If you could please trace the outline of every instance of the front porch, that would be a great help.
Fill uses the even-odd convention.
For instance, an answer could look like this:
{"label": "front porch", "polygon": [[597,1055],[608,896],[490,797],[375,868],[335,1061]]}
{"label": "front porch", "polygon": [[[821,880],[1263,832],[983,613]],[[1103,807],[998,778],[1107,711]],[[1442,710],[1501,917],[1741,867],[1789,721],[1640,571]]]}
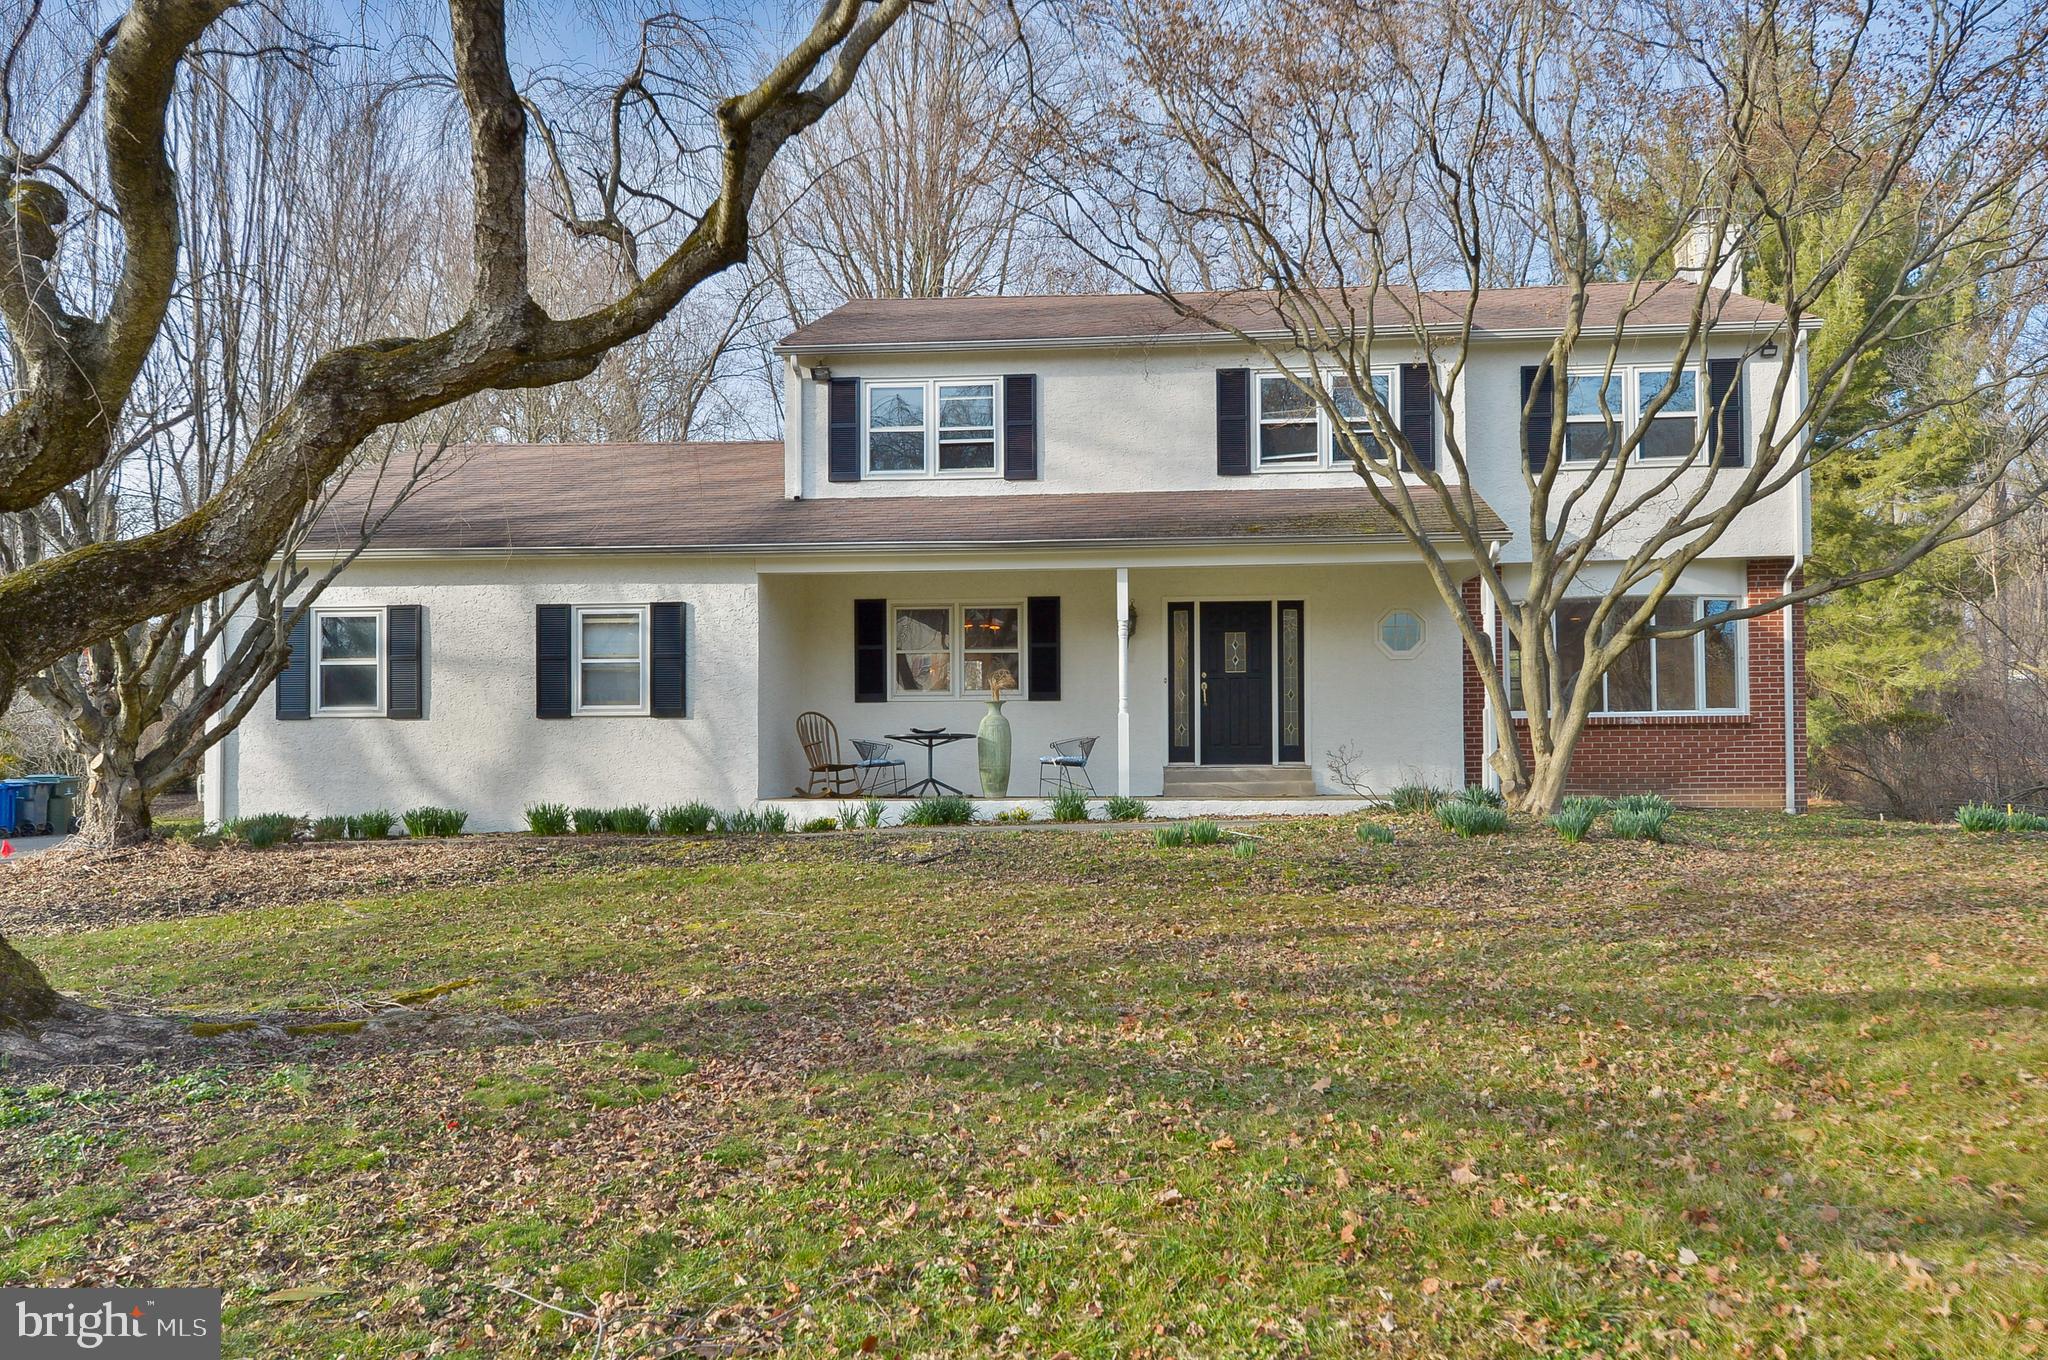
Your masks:
{"label": "front porch", "polygon": [[[1107,827],[1136,826],[1175,820],[1202,819],[1222,822],[1281,817],[1322,817],[1360,813],[1380,806],[1371,799],[1320,796],[1249,798],[1195,798],[1161,797],[1143,799],[1144,817],[1124,822],[1109,821],[1104,805],[1107,798],[1088,798],[1088,822],[1054,822],[1050,798],[970,799],[975,825],[1040,827],[1073,826]],[[860,798],[833,799],[789,797],[764,799],[759,807],[784,809],[795,826],[816,817],[837,816],[842,804],[861,802]],[[898,826],[914,800],[902,798],[884,798],[880,826]],[[1003,814],[1027,813],[1028,820],[1000,821]]]}
{"label": "front porch", "polygon": [[[1348,762],[1350,778],[1377,792],[1411,780],[1456,783],[1464,765],[1459,640],[1422,568],[1385,549],[1344,550],[1298,549],[1251,560],[1245,548],[1116,562],[959,553],[937,566],[929,556],[765,564],[760,575],[759,795],[817,812],[820,800],[792,798],[811,781],[796,719],[813,711],[832,721],[845,763],[857,760],[853,740],[892,742],[909,785],[926,778],[927,751],[908,740],[914,728],[972,735],[988,710],[987,686],[998,676],[1011,684],[1002,707],[1014,740],[1008,787],[986,802],[988,812],[1032,804],[1040,795],[1040,760],[1057,740],[1096,739],[1082,776],[1098,798],[1120,795],[1157,800],[1156,816],[1235,816],[1276,810],[1345,812],[1369,805],[1331,769]],[[975,741],[961,738],[931,754],[932,776],[969,797],[982,795]]]}

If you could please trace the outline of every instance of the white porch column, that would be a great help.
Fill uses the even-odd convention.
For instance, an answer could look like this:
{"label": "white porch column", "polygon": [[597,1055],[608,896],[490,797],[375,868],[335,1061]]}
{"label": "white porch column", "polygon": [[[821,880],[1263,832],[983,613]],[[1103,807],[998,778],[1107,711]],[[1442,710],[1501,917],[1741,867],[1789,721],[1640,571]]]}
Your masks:
{"label": "white porch column", "polygon": [[1117,567],[1116,572],[1116,633],[1118,641],[1117,654],[1117,794],[1127,798],[1131,792],[1131,723],[1129,701],[1129,660],[1130,600],[1129,571],[1127,567]]}

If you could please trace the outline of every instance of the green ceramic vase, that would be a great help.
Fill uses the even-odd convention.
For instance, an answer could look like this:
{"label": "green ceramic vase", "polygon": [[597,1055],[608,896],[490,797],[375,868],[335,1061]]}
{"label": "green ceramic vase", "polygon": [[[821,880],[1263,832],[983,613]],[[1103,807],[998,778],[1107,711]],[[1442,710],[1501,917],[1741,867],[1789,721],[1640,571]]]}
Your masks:
{"label": "green ceramic vase", "polygon": [[1002,712],[1003,702],[999,697],[987,702],[987,711],[979,724],[977,732],[977,749],[982,795],[987,798],[1007,798],[1012,758],[1012,733],[1010,723]]}

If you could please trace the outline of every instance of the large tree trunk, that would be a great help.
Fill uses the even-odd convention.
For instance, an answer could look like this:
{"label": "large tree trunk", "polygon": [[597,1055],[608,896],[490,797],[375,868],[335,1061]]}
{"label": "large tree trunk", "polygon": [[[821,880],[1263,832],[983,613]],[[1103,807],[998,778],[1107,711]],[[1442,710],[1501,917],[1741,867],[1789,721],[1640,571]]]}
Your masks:
{"label": "large tree trunk", "polygon": [[9,945],[4,936],[0,936],[0,1028],[14,1028],[45,1019],[55,1011],[60,998],[36,966]]}
{"label": "large tree trunk", "polygon": [[92,756],[76,814],[79,822],[77,835],[82,844],[98,848],[112,848],[140,843],[149,839],[153,825],[147,784],[138,768],[133,750],[105,749]]}

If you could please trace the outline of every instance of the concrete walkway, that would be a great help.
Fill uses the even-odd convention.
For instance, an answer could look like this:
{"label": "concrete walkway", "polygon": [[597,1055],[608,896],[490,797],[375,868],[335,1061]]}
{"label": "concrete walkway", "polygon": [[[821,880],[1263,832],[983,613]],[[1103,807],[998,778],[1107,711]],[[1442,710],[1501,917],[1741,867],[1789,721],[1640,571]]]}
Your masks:
{"label": "concrete walkway", "polygon": [[47,835],[49,836],[1,837],[13,848],[13,855],[0,860],[0,864],[11,863],[24,857],[53,849],[64,844],[71,838],[67,835]]}

